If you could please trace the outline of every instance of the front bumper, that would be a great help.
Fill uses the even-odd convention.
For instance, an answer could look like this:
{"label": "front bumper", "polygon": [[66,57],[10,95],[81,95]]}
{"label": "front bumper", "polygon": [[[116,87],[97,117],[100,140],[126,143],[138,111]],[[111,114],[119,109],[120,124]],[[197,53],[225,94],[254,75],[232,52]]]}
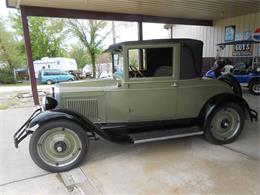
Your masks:
{"label": "front bumper", "polygon": [[31,120],[43,111],[42,110],[41,108],[38,109],[33,112],[33,113],[25,123],[20,127],[18,131],[17,130],[13,137],[14,141],[14,144],[17,149],[19,144],[19,143],[29,135],[32,134],[33,130],[32,132],[29,128]]}

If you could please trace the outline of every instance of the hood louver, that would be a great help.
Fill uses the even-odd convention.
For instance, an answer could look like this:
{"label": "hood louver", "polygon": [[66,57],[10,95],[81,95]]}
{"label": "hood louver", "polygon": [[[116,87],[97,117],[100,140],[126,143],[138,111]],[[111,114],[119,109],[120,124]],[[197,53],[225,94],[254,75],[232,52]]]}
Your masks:
{"label": "hood louver", "polygon": [[97,121],[98,119],[98,103],[97,99],[88,99],[79,98],[75,99],[68,99],[67,102],[67,108],[74,111],[78,112],[93,122]]}

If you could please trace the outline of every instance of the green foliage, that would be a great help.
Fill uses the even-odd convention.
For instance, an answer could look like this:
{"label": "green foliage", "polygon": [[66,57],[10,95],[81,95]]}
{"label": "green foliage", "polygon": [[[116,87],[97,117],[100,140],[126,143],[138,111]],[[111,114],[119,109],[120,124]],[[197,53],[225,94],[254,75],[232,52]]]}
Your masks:
{"label": "green foliage", "polygon": [[19,46],[19,42],[14,38],[14,34],[13,33],[6,30],[3,20],[0,20],[0,62],[6,64],[6,69],[12,71],[13,71],[14,68],[21,67],[25,62],[25,56],[20,51],[18,48]]}
{"label": "green foliage", "polygon": [[13,76],[12,71],[9,70],[5,68],[6,69],[0,69],[0,83],[3,84],[11,84],[15,83],[14,77]]}
{"label": "green foliage", "polygon": [[90,20],[85,21],[81,20],[69,20],[68,23],[68,28],[71,33],[78,38],[81,42],[87,49],[88,54],[89,54],[92,66],[93,74],[94,79],[96,76],[96,60],[98,56],[102,53],[102,44],[105,38],[109,35],[111,31],[107,32],[102,36],[101,37],[101,32],[104,31],[105,27],[107,26],[107,22],[104,21]]}
{"label": "green foliage", "polygon": [[[33,60],[37,60],[46,57],[55,57],[60,56],[60,57],[64,56],[65,51],[63,47],[62,43],[65,38],[64,27],[64,20],[55,18],[35,17],[29,17],[28,22],[29,24],[30,36],[32,47],[33,55]],[[25,52],[23,40],[23,32],[21,18],[20,13],[15,13],[9,16],[13,24],[13,28],[17,34],[20,41],[20,50]]]}
{"label": "green foliage", "polygon": [[138,49],[133,49],[129,50],[129,64],[136,67],[137,68],[139,68],[139,60]]}
{"label": "green foliage", "polygon": [[83,69],[86,64],[90,64],[91,62],[90,57],[85,47],[80,44],[78,45],[73,46],[71,51],[70,51],[68,55],[70,56],[68,57],[75,59],[78,67],[78,69]]}

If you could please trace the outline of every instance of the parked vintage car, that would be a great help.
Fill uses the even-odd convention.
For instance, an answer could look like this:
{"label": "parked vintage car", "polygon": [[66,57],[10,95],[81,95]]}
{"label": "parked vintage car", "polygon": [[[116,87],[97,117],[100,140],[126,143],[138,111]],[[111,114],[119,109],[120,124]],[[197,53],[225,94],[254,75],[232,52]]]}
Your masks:
{"label": "parked vintage car", "polygon": [[32,158],[39,167],[51,172],[58,172],[68,170],[80,164],[86,155],[89,147],[89,140],[97,140],[101,137],[115,143],[126,144],[132,144],[197,135],[204,135],[206,139],[215,144],[225,144],[233,142],[240,134],[243,128],[245,119],[249,118],[252,121],[257,119],[257,112],[251,109],[246,101],[241,97],[235,94],[230,86],[223,81],[201,78],[202,51],[203,45],[201,41],[189,39],[172,39],[168,40],[153,40],[125,42],[110,46],[108,50],[112,55],[114,79],[79,81],[57,84],[53,89],[52,97],[44,97],[42,105],[14,135],[15,147],[26,137],[31,134],[29,149]]}

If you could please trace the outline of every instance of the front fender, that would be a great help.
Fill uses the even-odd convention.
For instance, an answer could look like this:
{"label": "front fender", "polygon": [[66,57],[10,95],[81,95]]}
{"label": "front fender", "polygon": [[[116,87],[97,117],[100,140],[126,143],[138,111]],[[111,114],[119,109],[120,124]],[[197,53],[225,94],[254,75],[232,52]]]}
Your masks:
{"label": "front fender", "polygon": [[36,116],[30,121],[29,128],[31,128],[38,124],[39,125],[43,124],[52,120],[56,120],[63,119],[72,121],[78,124],[83,127],[86,131],[94,131],[98,128],[92,122],[80,114],[69,110],[63,109],[55,109],[53,110],[47,110],[40,113]]}
{"label": "front fender", "polygon": [[258,116],[257,112],[255,110],[251,109],[246,100],[241,97],[234,94],[228,93],[222,93],[224,94],[219,94],[212,97],[205,103],[200,112],[198,117],[201,125],[204,129],[206,127],[207,121],[212,112],[219,106],[222,104],[230,102],[235,103],[236,103],[241,106],[245,114],[248,114],[245,116],[249,116],[249,117],[251,121],[256,120],[257,120]]}

